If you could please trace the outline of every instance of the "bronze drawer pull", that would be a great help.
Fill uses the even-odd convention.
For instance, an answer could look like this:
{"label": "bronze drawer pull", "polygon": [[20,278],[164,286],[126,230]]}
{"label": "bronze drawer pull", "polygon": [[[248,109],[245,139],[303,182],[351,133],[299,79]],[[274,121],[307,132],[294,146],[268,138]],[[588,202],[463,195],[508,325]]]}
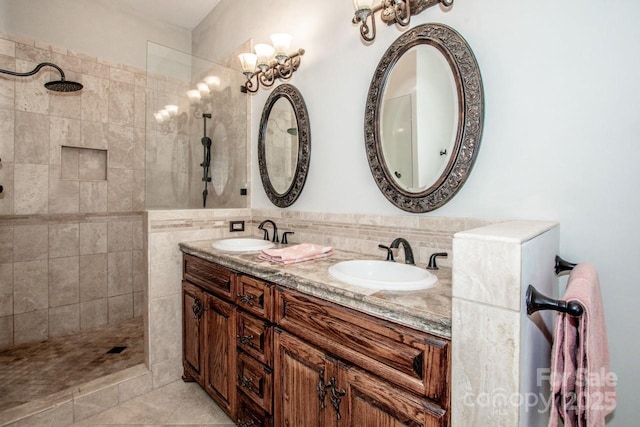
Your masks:
{"label": "bronze drawer pull", "polygon": [[317,391],[318,397],[321,403],[321,409],[325,409],[325,404],[326,388],[330,386],[324,383],[324,377],[325,371],[326,370],[322,369],[319,372],[319,378],[317,386]]}
{"label": "bronze drawer pull", "polygon": [[248,390],[252,391],[252,378],[240,377],[242,376],[238,375],[238,380],[241,386],[248,389]]}
{"label": "bronze drawer pull", "polygon": [[199,322],[201,319],[203,314],[206,309],[203,305],[201,300],[200,299],[196,297],[192,306],[192,310],[194,315],[194,318]]}
{"label": "bronze drawer pull", "polygon": [[254,336],[252,335],[246,335],[240,336],[242,335],[236,335],[236,338],[239,338],[241,346],[242,345],[248,345],[252,347],[254,346],[253,340]]}
{"label": "bronze drawer pull", "polygon": [[253,307],[254,303],[253,301],[255,297],[254,295],[243,295],[237,294],[237,297],[239,297],[241,303],[246,304]]}
{"label": "bronze drawer pull", "polygon": [[238,427],[251,427],[255,425],[255,422],[252,420],[244,422],[240,419],[238,421]]}
{"label": "bronze drawer pull", "polygon": [[333,406],[336,411],[336,416],[339,421],[341,418],[340,410],[340,406],[342,399],[346,394],[346,390],[338,390],[335,377],[331,377],[330,382],[325,386],[331,388],[330,400]]}

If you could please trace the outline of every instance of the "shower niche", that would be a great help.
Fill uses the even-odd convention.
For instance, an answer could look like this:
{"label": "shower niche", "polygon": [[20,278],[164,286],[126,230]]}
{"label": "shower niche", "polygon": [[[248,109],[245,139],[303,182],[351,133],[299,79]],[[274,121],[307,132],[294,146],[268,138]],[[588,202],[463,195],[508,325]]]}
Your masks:
{"label": "shower niche", "polygon": [[248,200],[241,190],[247,188],[247,98],[239,90],[245,79],[241,72],[150,42],[147,46],[146,143],[146,209],[156,209],[247,208]]}

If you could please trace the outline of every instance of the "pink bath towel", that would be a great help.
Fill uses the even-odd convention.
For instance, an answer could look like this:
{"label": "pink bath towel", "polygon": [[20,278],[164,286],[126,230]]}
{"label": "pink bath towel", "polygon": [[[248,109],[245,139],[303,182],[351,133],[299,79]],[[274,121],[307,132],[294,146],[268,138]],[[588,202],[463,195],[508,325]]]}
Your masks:
{"label": "pink bath towel", "polygon": [[290,264],[315,259],[330,256],[333,252],[333,248],[329,247],[306,243],[292,246],[280,249],[272,249],[262,250],[258,258],[281,264]]}
{"label": "pink bath towel", "polygon": [[571,272],[564,297],[565,301],[577,301],[585,308],[582,316],[576,317],[563,313],[558,313],[556,320],[554,341],[552,350],[551,379],[552,402],[549,426],[556,427],[560,419],[566,427],[605,427],[605,416],[612,412],[616,407],[615,375],[609,371],[609,354],[604,313],[600,290],[598,275],[594,267],[590,264],[583,263],[577,265]]}

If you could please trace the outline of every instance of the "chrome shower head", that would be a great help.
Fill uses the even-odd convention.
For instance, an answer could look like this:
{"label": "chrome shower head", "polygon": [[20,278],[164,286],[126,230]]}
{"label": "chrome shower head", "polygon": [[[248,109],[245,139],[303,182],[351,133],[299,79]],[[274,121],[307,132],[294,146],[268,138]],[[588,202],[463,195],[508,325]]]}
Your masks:
{"label": "chrome shower head", "polygon": [[63,70],[53,63],[44,62],[37,65],[32,71],[23,73],[16,72],[8,70],[0,69],[0,73],[2,73],[20,77],[25,77],[34,75],[46,66],[54,68],[60,73],[60,80],[45,83],[45,87],[50,90],[60,92],[73,92],[81,90],[84,86],[82,84],[75,82],[66,80]]}

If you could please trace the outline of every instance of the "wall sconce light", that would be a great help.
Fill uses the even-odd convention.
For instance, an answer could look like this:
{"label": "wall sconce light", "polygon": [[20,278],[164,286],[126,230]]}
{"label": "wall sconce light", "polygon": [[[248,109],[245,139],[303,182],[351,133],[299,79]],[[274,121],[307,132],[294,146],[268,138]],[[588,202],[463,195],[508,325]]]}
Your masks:
{"label": "wall sconce light", "polygon": [[239,59],[241,64],[243,73],[247,79],[245,85],[241,87],[241,91],[245,93],[249,92],[253,93],[257,92],[261,84],[265,87],[269,87],[273,85],[278,78],[285,80],[289,79],[298,68],[300,64],[300,57],[305,53],[304,49],[300,49],[292,53],[288,53],[292,39],[290,35],[282,33],[272,34],[271,38],[273,45],[263,44],[255,44],[254,49],[255,53],[244,53],[239,55]]}
{"label": "wall sconce light", "polygon": [[[355,24],[360,24],[360,34],[365,41],[370,42],[374,40],[376,34],[375,19],[375,13],[381,10],[380,19],[389,25],[396,23],[402,27],[409,26],[411,15],[416,15],[431,6],[441,3],[446,7],[451,7],[454,0],[381,0],[379,4],[374,5],[374,0],[353,0],[355,9],[355,15],[351,21]],[[366,22],[371,18],[371,26]]]}

